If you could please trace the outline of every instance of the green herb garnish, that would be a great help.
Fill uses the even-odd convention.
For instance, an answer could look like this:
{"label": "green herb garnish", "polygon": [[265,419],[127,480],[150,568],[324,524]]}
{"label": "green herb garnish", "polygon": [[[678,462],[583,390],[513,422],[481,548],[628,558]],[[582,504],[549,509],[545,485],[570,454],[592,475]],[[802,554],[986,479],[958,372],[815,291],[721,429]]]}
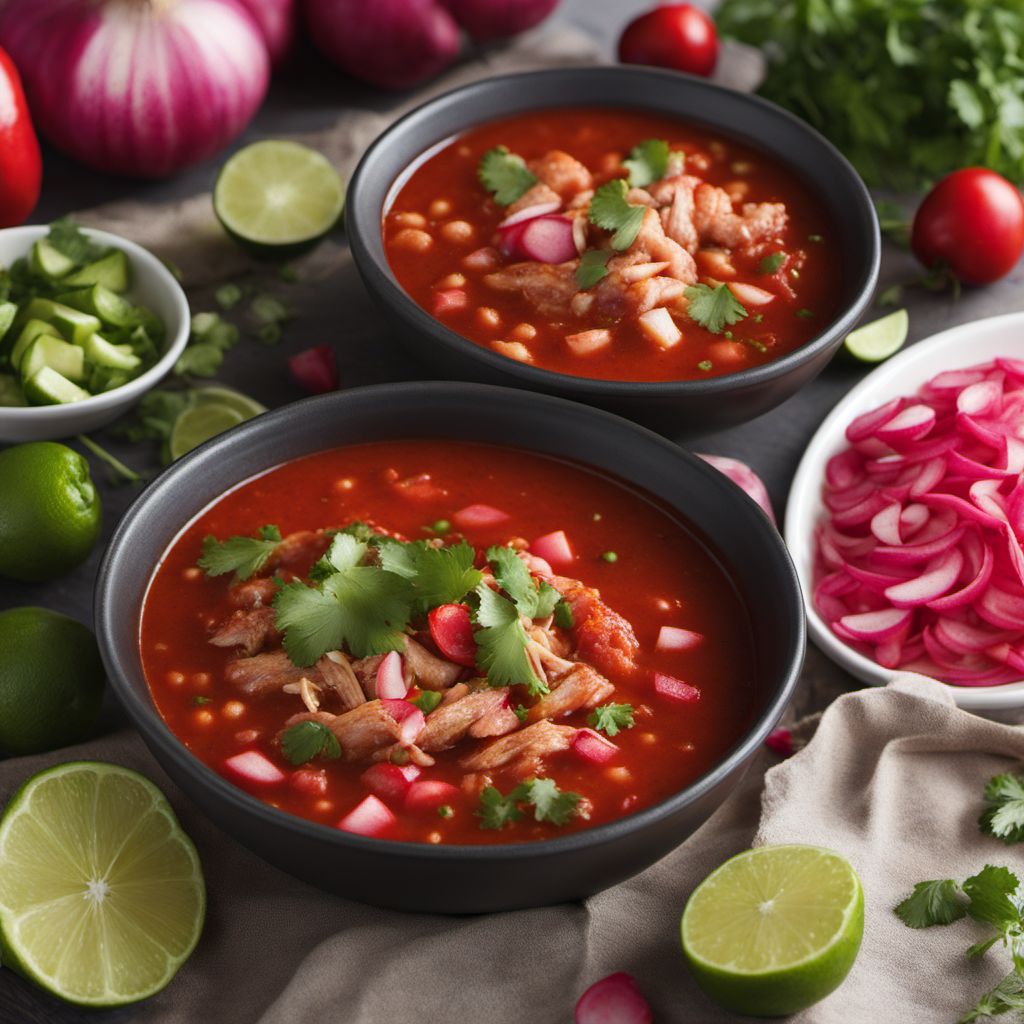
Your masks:
{"label": "green herb garnish", "polygon": [[291,318],[291,313],[285,303],[275,296],[265,293],[260,293],[253,298],[249,306],[249,311],[260,324],[278,324]]}
{"label": "green herb garnish", "polygon": [[281,737],[282,754],[291,764],[296,765],[307,763],[317,756],[322,756],[328,759],[339,759],[342,753],[338,739],[332,731],[322,723],[314,721],[304,721],[295,724],[284,731]]}
{"label": "green herb garnish", "polygon": [[551,778],[534,778],[518,785],[506,797],[494,786],[487,786],[480,795],[480,809],[475,813],[480,819],[480,828],[499,830],[509,824],[523,819],[525,814],[519,805],[524,804],[532,806],[534,819],[539,822],[548,821],[559,826],[565,825],[576,813],[581,797],[578,793],[561,791]]}
{"label": "green herb garnish", "polygon": [[709,360],[703,360],[697,364],[697,368],[703,371],[709,371],[713,369],[713,363]]}
{"label": "green herb garnish", "polygon": [[490,684],[497,687],[524,684],[531,695],[542,695],[549,692],[549,687],[536,674],[527,655],[528,638],[520,620],[520,614],[513,602],[500,595],[482,582],[477,589],[479,604],[475,617],[479,628],[473,635],[478,646],[477,663],[486,673]]}
{"label": "green herb garnish", "polygon": [[576,283],[580,290],[587,290],[601,281],[609,272],[607,264],[612,255],[611,250],[586,250],[581,256],[575,275]]}
{"label": "green herb garnish", "polygon": [[64,255],[78,264],[94,262],[110,251],[107,247],[92,241],[71,218],[63,217],[50,224],[47,236],[48,243]]}
{"label": "green herb garnish", "polygon": [[1008,773],[993,776],[985,787],[984,798],[987,806],[978,822],[982,832],[1009,844],[1024,842],[1024,776]]}
{"label": "green herb garnish", "polygon": [[491,149],[484,154],[478,166],[477,175],[484,187],[493,194],[495,201],[502,206],[507,206],[516,201],[536,183],[538,179],[526,166],[522,158],[510,152],[507,147],[502,145]]}
{"label": "green herb garnish", "polygon": [[705,284],[696,284],[687,288],[684,294],[689,301],[687,312],[691,319],[712,333],[720,334],[725,326],[737,323],[748,315],[744,307],[725,284],[720,284],[713,288]]}
{"label": "green herb garnish", "polygon": [[243,297],[243,291],[241,287],[234,283],[228,283],[219,287],[214,294],[215,300],[220,307],[225,310],[229,310],[238,304]]}
{"label": "green herb garnish", "polygon": [[628,187],[624,179],[619,178],[606,183],[596,190],[589,208],[589,218],[592,223],[606,230],[614,232],[611,242],[612,248],[618,251],[626,250],[632,245],[640,231],[647,207],[640,205],[632,205],[627,202]]}
{"label": "green herb garnish", "polygon": [[786,260],[787,256],[786,252],[774,252],[764,257],[759,263],[758,270],[760,274],[769,275],[775,274]]}
{"label": "green herb garnish", "polygon": [[513,709],[513,711],[521,723],[524,723],[528,717],[528,710],[523,704],[518,704]]}
{"label": "green herb garnish", "polygon": [[572,629],[575,625],[575,621],[571,605],[563,599],[555,605],[554,612],[554,622],[557,627],[564,629]]}
{"label": "green herb garnish", "polygon": [[812,310],[806,308],[802,308],[797,310],[795,314],[796,317],[802,319],[808,319],[813,318],[815,314]]}
{"label": "green herb garnish", "polygon": [[413,612],[424,614],[430,609],[441,605],[459,602],[477,587],[483,575],[474,566],[475,550],[464,541],[445,547],[435,547],[423,541],[405,543],[382,537],[377,539],[381,565],[386,570],[408,580],[413,604]]}
{"label": "green herb garnish", "polygon": [[629,158],[623,161],[623,166],[628,172],[630,186],[643,188],[665,177],[668,168],[670,151],[668,143],[659,139],[649,139],[639,143],[631,150]]}
{"label": "green herb garnish", "polygon": [[596,708],[588,717],[587,722],[594,729],[605,732],[609,737],[613,737],[623,730],[633,728],[635,724],[633,716],[634,710],[633,706],[627,703],[621,704],[612,703]]}
{"label": "green herb garnish", "polygon": [[607,551],[601,554],[601,559],[607,563],[617,563],[619,555],[614,551]]}
{"label": "green herb garnish", "polygon": [[441,818],[448,819],[452,818],[454,815],[454,811],[450,805],[443,804],[438,807],[438,814]]}
{"label": "green herb garnish", "polygon": [[417,697],[411,700],[411,703],[417,706],[425,715],[430,713],[439,706],[443,698],[441,693],[435,691],[425,690],[420,693]]}
{"label": "green herb garnish", "polygon": [[203,706],[212,703],[212,698],[201,695],[197,695],[192,698],[192,703],[197,706]]}
{"label": "green herb garnish", "polygon": [[282,538],[279,529],[273,525],[267,525],[260,528],[258,537],[233,536],[224,541],[218,541],[213,535],[203,539],[201,556],[197,563],[207,576],[219,576],[233,571],[236,580],[243,581],[248,579],[263,568]]}

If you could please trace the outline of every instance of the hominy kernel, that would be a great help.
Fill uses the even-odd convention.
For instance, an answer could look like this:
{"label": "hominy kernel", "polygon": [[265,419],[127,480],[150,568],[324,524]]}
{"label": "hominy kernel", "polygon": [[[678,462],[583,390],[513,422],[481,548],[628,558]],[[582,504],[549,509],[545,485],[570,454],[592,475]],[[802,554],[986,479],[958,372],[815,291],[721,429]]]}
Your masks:
{"label": "hominy kernel", "polygon": [[605,776],[611,781],[621,783],[631,780],[631,773],[627,768],[620,766],[616,766],[605,769]]}
{"label": "hominy kernel", "polygon": [[443,225],[439,231],[444,240],[453,244],[461,244],[469,242],[473,239],[475,232],[473,227],[469,222],[462,220],[453,220]]}
{"label": "hominy kernel", "polygon": [[517,341],[510,341],[496,340],[491,342],[491,346],[494,350],[507,357],[526,363],[533,363],[533,358],[531,352],[525,345]]}
{"label": "hominy kernel", "polygon": [[352,478],[343,478],[335,481],[333,488],[335,491],[342,492],[350,491],[355,487],[356,483]]}
{"label": "hominy kernel", "polygon": [[222,712],[225,717],[232,718],[239,718],[244,714],[246,709],[244,703],[236,700],[230,700],[223,707]]}
{"label": "hominy kernel", "polygon": [[464,275],[460,273],[453,273],[448,275],[444,278],[437,282],[436,287],[440,289],[445,289],[462,288],[466,283],[466,279]]}
{"label": "hominy kernel", "polygon": [[435,831],[431,833],[427,836],[427,841],[433,844],[438,844],[442,842],[442,837],[441,833]]}
{"label": "hominy kernel", "polygon": [[191,582],[200,579],[203,575],[202,571],[197,567],[193,566],[184,570],[182,574],[184,579]]}
{"label": "hominy kernel", "polygon": [[405,212],[394,215],[393,222],[401,227],[421,229],[425,228],[427,224],[427,219],[422,214],[413,212]]}
{"label": "hominy kernel", "polygon": [[428,215],[433,219],[439,219],[445,217],[451,212],[452,206],[448,200],[444,199],[436,199],[428,206]]}
{"label": "hominy kernel", "polygon": [[397,233],[391,241],[394,247],[420,253],[424,253],[430,250],[433,244],[433,237],[425,231],[411,228],[405,228]]}
{"label": "hominy kernel", "polygon": [[207,709],[202,709],[194,713],[194,719],[197,725],[207,727],[213,724],[214,720],[214,716],[212,712]]}
{"label": "hominy kernel", "polygon": [[471,147],[463,143],[462,145],[458,146],[456,150],[457,155],[464,158],[468,157],[472,155],[472,151]]}
{"label": "hominy kernel", "polygon": [[663,598],[658,598],[655,602],[656,607],[660,610],[667,611],[671,610],[672,605],[669,601]]}
{"label": "hominy kernel", "polygon": [[509,336],[515,340],[524,341],[532,340],[537,334],[537,329],[531,324],[523,322],[517,325],[510,331]]}
{"label": "hominy kernel", "polygon": [[162,642],[159,642],[154,645],[156,651],[164,652],[168,650],[169,648],[167,644]]}
{"label": "hominy kernel", "polygon": [[695,744],[691,742],[687,742],[682,744],[681,744],[679,748],[682,752],[687,753],[693,752],[696,748]]}
{"label": "hominy kernel", "polygon": [[480,326],[495,329],[499,328],[501,324],[501,317],[497,310],[490,307],[480,307],[477,311],[476,318]]}
{"label": "hominy kernel", "polygon": [[202,689],[208,687],[211,681],[211,677],[209,673],[203,672],[193,674],[192,681],[194,687]]}
{"label": "hominy kernel", "polygon": [[169,685],[180,686],[184,684],[186,680],[184,673],[175,671],[167,672],[166,679]]}
{"label": "hominy kernel", "polygon": [[236,741],[244,744],[253,742],[259,738],[260,734],[258,730],[252,729],[248,729],[246,730],[242,730],[236,733],[235,736]]}
{"label": "hominy kernel", "polygon": [[321,813],[328,813],[334,809],[334,805],[332,801],[321,799],[314,804],[314,809]]}
{"label": "hominy kernel", "polygon": [[646,745],[653,745],[657,743],[657,738],[655,734],[648,732],[646,732],[639,735],[639,740]]}

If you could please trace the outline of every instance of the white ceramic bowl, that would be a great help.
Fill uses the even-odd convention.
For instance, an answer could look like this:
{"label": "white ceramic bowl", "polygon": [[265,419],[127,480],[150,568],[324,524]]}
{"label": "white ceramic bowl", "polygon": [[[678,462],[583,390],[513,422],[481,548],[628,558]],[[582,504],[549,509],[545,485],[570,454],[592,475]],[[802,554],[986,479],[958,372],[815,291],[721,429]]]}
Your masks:
{"label": "white ceramic bowl", "polygon": [[[83,229],[90,237],[103,244],[118,248],[126,253],[131,264],[132,284],[129,294],[134,301],[151,309],[164,322],[166,333],[164,353],[156,364],[138,377],[123,386],[79,402],[52,406],[0,407],[0,442],[17,442],[64,438],[99,428],[123,414],[170,371],[187,344],[190,330],[190,312],[184,291],[164,264],[147,250],[120,236],[95,229]],[[48,226],[33,225],[0,230],[0,265],[9,266],[18,258],[27,255],[33,243],[47,234]]]}
{"label": "white ceramic bowl", "polygon": [[[845,447],[845,428],[853,418],[895,397],[913,394],[919,386],[939,372],[986,362],[998,356],[1024,357],[1024,313],[1015,313],[964,324],[925,339],[887,361],[867,376],[839,402],[817,430],[806,451],[795,475],[787,504],[784,535],[800,579],[811,639],[828,657],[868,684],[885,685],[893,674],[836,637],[812,606],[813,542],[814,527],[823,513],[822,486],[826,461]],[[959,706],[973,710],[999,711],[1024,707],[1024,680],[997,686],[974,687],[947,686]]]}

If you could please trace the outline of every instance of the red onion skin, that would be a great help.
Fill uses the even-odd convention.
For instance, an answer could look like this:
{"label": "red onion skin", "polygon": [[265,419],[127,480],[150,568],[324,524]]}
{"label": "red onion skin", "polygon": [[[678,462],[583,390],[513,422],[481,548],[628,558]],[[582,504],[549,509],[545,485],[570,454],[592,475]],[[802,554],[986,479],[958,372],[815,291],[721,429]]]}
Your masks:
{"label": "red onion skin", "polygon": [[455,19],[475,41],[481,42],[512,36],[523,32],[541,23],[554,11],[560,0],[442,0]]}
{"label": "red onion skin", "polygon": [[434,0],[328,0],[305,0],[304,12],[310,35],[314,42],[339,68],[352,76],[382,88],[399,91],[410,88],[437,75],[454,62],[459,53],[461,41],[458,26],[446,9]]}
{"label": "red onion skin", "polygon": [[100,171],[133,177],[162,178],[216,154],[245,128],[261,103],[269,81],[269,56],[257,26],[236,0],[166,0],[132,4],[85,0],[9,0],[0,7],[0,45],[5,46],[21,71],[37,127],[57,148]]}
{"label": "red onion skin", "polygon": [[294,0],[238,0],[254,19],[266,44],[273,68],[278,69],[287,61],[293,48],[296,31],[297,14]]}

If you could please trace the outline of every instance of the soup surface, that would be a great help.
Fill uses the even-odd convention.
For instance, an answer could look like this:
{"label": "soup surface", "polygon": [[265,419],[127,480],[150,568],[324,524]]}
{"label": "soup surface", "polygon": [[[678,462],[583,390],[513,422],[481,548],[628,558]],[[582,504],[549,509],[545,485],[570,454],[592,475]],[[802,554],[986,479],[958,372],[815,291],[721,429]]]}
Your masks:
{"label": "soup surface", "polygon": [[591,378],[656,381],[696,379],[730,373],[768,362],[801,346],[823,330],[836,312],[841,268],[826,213],[807,184],[793,169],[750,147],[674,118],[632,110],[555,109],[504,119],[471,129],[423,161],[400,189],[383,221],[385,250],[398,282],[417,303],[463,337],[508,357],[551,370]]}
{"label": "soup surface", "polygon": [[646,497],[597,472],[524,451],[456,442],[375,443],[327,451],[279,466],[228,493],[190,524],[168,550],[149,587],[141,620],[143,666],[157,707],[173,732],[207,765],[272,805],[321,823],[368,835],[430,843],[495,843],[548,838],[604,823],[668,797],[712,767],[747,729],[755,703],[750,618],[722,568],[691,533]]}

